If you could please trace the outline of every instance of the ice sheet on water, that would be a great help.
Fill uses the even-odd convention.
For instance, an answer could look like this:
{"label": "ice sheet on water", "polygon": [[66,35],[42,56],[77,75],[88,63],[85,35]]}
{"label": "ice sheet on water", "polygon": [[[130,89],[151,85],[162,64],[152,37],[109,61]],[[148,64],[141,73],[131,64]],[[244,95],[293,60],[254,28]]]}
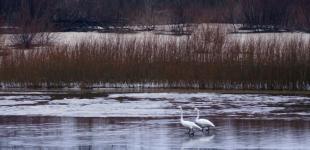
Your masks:
{"label": "ice sheet on water", "polygon": [[47,93],[45,92],[17,92],[13,91],[15,92],[9,91],[11,92],[5,91],[0,91],[0,94],[9,95],[9,94],[14,95],[42,95]]}
{"label": "ice sheet on water", "polygon": [[153,115],[158,116],[162,116],[168,114],[164,108],[171,105],[166,101],[161,101],[155,102],[147,100],[141,101],[126,101],[122,102],[118,100],[104,98],[104,97],[93,99],[79,99],[75,98],[58,100],[49,101],[48,104],[41,105],[23,106],[18,106],[12,107],[4,106],[0,108],[1,115],[31,115],[38,116],[36,115],[43,116],[59,116],[82,117],[118,117],[123,116],[134,117],[138,117],[142,116],[147,117]]}
{"label": "ice sheet on water", "polygon": [[165,99],[166,100],[172,100],[176,102],[187,102],[192,99],[208,99],[214,97],[215,97],[216,94],[210,93],[127,93],[125,94],[112,94],[107,97],[112,98],[127,98],[142,99],[146,99],[161,100]]}
{"label": "ice sheet on water", "polygon": [[51,97],[47,96],[36,96],[24,95],[21,95],[17,96],[0,96],[0,106],[7,106],[24,105],[28,105],[35,104],[46,101]]}
{"label": "ice sheet on water", "polygon": [[50,96],[43,96],[27,95],[19,95],[15,96],[0,96],[0,100],[45,100],[50,98]]}
{"label": "ice sheet on water", "polygon": [[[113,94],[108,97],[113,98],[124,98],[149,99],[156,99],[160,100],[162,99],[166,99],[170,102],[176,105],[183,105],[188,113],[192,112],[191,108],[197,107],[203,110],[202,113],[204,115],[216,115],[223,114],[234,115],[238,114],[255,115],[267,115],[276,110],[280,110],[285,109],[282,105],[278,105],[278,103],[284,103],[287,107],[289,103],[290,104],[294,104],[300,101],[306,102],[310,102],[310,98],[306,97],[296,96],[275,96],[259,94],[230,94],[208,93],[131,93],[127,94]],[[306,113],[308,115],[310,114]]]}
{"label": "ice sheet on water", "polygon": [[31,104],[35,104],[38,102],[34,101],[22,101],[8,100],[1,100],[0,106],[9,106],[20,105]]}
{"label": "ice sheet on water", "polygon": [[[310,106],[310,98],[298,96],[275,96],[259,94],[231,94],[209,93],[124,93],[120,94],[113,94],[103,97],[97,97],[90,99],[86,98],[82,99],[76,98],[68,98],[53,100],[51,100],[49,96],[32,96],[28,95],[14,96],[0,96],[0,115],[12,115],[57,116],[84,117],[155,117],[178,116],[179,112],[176,106],[181,105],[184,107],[185,115],[190,116],[196,115],[192,108],[197,107],[201,109],[201,114],[209,116],[220,116],[224,115],[231,116],[238,116],[242,115],[251,116],[256,115],[263,116],[284,114],[288,116],[292,114],[302,116],[308,116],[310,115],[309,111],[298,108],[297,112],[291,110],[291,106],[297,106],[300,104]],[[43,101],[47,103],[39,103]]]}

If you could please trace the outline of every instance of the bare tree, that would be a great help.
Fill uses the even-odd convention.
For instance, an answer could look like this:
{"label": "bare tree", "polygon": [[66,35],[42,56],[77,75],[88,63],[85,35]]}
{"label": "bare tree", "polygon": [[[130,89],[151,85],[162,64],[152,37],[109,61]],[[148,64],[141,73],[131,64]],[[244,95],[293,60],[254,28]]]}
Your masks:
{"label": "bare tree", "polygon": [[4,24],[4,20],[3,17],[0,16],[0,64],[1,62],[1,57],[5,56],[9,54],[7,49],[4,47],[6,47],[5,44],[5,40],[6,40],[4,36],[3,35],[3,31],[2,33],[1,26],[2,28]]}
{"label": "bare tree", "polygon": [[21,9],[18,14],[17,18],[18,18],[15,24],[18,28],[15,34],[11,36],[10,40],[13,45],[20,48],[27,49],[31,48],[36,45],[43,45],[50,44],[53,35],[50,30],[51,30],[52,26],[47,15],[48,14],[42,14],[43,10],[41,9],[34,10],[32,1],[22,1],[21,5]]}
{"label": "bare tree", "polygon": [[128,21],[128,19],[125,14],[125,8],[124,10],[125,5],[125,1],[123,0],[116,0],[111,4],[113,4],[113,8],[112,10],[114,11],[113,15],[114,14],[112,23],[114,30],[115,28],[117,32],[124,32],[124,28],[126,25]]}
{"label": "bare tree", "polygon": [[175,9],[174,11],[172,20],[173,24],[171,28],[171,30],[174,34],[179,35],[181,35],[185,33],[184,29],[186,22],[185,5],[185,1],[183,0],[176,0],[174,1],[175,5]]}
{"label": "bare tree", "polygon": [[241,0],[242,13],[244,17],[244,26],[251,29],[258,30],[268,30],[275,31],[286,27],[288,22],[289,10],[291,2],[290,0],[282,0],[281,2],[278,0]]}
{"label": "bare tree", "polygon": [[304,30],[309,31],[310,29],[310,4],[308,0],[299,0],[299,5],[297,5],[297,16],[299,20],[297,21],[299,25],[301,25]]}
{"label": "bare tree", "polygon": [[2,33],[3,21],[2,17],[0,15],[0,55],[1,57],[1,52],[4,45],[4,38]]}
{"label": "bare tree", "polygon": [[144,23],[146,27],[147,30],[154,30],[155,28],[155,10],[154,6],[155,6],[154,0],[145,0],[144,3]]}
{"label": "bare tree", "polygon": [[259,28],[260,22],[262,16],[261,11],[263,10],[260,10],[261,8],[262,7],[258,5],[261,3],[257,3],[256,0],[245,0],[241,1],[242,8],[242,12],[244,17],[244,26],[246,26],[248,28]]}
{"label": "bare tree", "polygon": [[228,0],[226,4],[228,9],[226,10],[229,12],[224,13],[228,15],[227,18],[229,18],[228,22],[232,23],[234,31],[233,29],[233,32],[237,32],[238,29],[237,28],[236,24],[240,19],[239,17],[238,19],[240,12],[240,4],[235,0]]}
{"label": "bare tree", "polygon": [[36,25],[36,24],[34,20],[36,19],[31,16],[30,8],[30,4],[23,1],[24,3],[21,4],[22,6],[17,18],[18,18],[15,24],[17,25],[18,29],[18,30],[15,34],[11,36],[11,43],[12,43],[16,46],[21,47],[19,48],[24,48],[28,49],[32,47],[33,45],[34,40],[37,35],[35,31]]}

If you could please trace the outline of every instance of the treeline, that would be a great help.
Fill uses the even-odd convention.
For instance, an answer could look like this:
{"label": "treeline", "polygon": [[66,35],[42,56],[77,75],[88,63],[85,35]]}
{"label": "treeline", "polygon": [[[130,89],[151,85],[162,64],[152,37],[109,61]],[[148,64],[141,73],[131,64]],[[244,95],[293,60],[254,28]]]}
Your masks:
{"label": "treeline", "polygon": [[[35,24],[54,25],[53,29],[64,30],[71,30],[94,26],[108,27],[115,26],[119,27],[129,25],[145,25],[148,29],[152,29],[150,26],[158,24],[178,24],[206,22],[221,23],[234,23],[243,24],[243,27],[258,30],[300,30],[309,31],[310,27],[310,2],[307,0],[13,0],[0,0],[0,15],[6,20],[7,24],[18,26],[22,22],[35,22]],[[26,21],[26,19],[31,19],[31,21]]]}
{"label": "treeline", "polygon": [[228,39],[226,34],[219,28],[205,27],[186,38],[177,39],[173,38],[164,41],[159,37],[145,37],[142,41],[134,38],[130,39],[119,36],[95,42],[85,42],[70,46],[62,45],[47,47],[42,47],[35,49],[24,51],[17,50],[2,59],[0,65],[0,86],[17,87],[64,87],[77,85],[83,87],[121,87],[125,86],[134,87],[138,86],[149,87],[188,88],[215,89],[239,89],[262,90],[308,90],[310,86],[310,43],[301,39],[292,39],[285,42],[276,39],[270,40],[250,40],[243,42]]}
{"label": "treeline", "polygon": [[47,21],[59,29],[71,29],[92,26],[100,26],[104,27],[111,26],[140,25],[171,24],[176,24],[194,22],[207,22],[207,20],[225,20],[217,16],[218,9],[223,9],[224,0],[172,0],[174,1],[168,0],[14,0],[16,1],[8,0],[0,0],[0,16],[3,16],[8,24],[17,25],[21,22],[20,18],[30,18],[40,23],[42,22],[47,23]]}

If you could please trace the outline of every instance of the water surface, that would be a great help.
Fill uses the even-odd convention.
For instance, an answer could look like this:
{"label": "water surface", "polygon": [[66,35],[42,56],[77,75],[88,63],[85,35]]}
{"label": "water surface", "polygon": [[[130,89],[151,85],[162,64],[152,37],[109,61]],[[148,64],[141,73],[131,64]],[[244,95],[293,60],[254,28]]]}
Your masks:
{"label": "water surface", "polygon": [[256,149],[308,149],[310,145],[310,122],[301,120],[288,121],[282,120],[254,120],[224,119],[212,118],[217,127],[205,135],[197,131],[195,136],[191,137],[184,133],[187,131],[179,125],[177,119],[149,119],[133,118],[129,119],[119,118],[70,118],[48,117],[1,117],[0,126],[0,143],[1,149],[41,149],[45,148],[56,149],[134,149],[170,149],[203,148],[226,149],[247,149],[251,148]]}
{"label": "water surface", "polygon": [[[223,149],[307,149],[310,145],[310,98],[303,96],[292,96],[257,94],[231,94],[209,93],[111,93],[88,95],[80,95],[66,93],[40,92],[17,92],[13,93],[0,93],[0,149],[126,149],[195,149],[200,148]],[[216,127],[206,134],[197,131],[193,138],[185,134],[186,130],[179,123],[179,116],[180,112],[176,107],[180,105],[184,106],[185,120],[194,120],[195,114],[192,108],[197,107],[202,110],[202,117],[207,118],[214,122]]]}

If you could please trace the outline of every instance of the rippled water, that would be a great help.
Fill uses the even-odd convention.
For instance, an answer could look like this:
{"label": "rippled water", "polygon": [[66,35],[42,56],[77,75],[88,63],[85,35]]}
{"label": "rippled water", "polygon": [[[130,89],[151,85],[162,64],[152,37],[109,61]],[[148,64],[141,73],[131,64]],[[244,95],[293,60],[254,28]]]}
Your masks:
{"label": "rippled water", "polygon": [[[306,149],[310,146],[310,98],[302,96],[289,96],[258,94],[231,94],[209,93],[138,93],[96,94],[86,95],[62,93],[28,92],[24,93],[0,93],[0,149],[173,149],[202,148],[225,149]],[[215,123],[216,127],[206,134],[197,131],[193,138],[185,134],[186,130],[179,123],[179,111],[175,106],[182,105],[185,111],[186,120],[193,120],[195,115],[194,107],[201,108],[202,116],[208,118]]]}

